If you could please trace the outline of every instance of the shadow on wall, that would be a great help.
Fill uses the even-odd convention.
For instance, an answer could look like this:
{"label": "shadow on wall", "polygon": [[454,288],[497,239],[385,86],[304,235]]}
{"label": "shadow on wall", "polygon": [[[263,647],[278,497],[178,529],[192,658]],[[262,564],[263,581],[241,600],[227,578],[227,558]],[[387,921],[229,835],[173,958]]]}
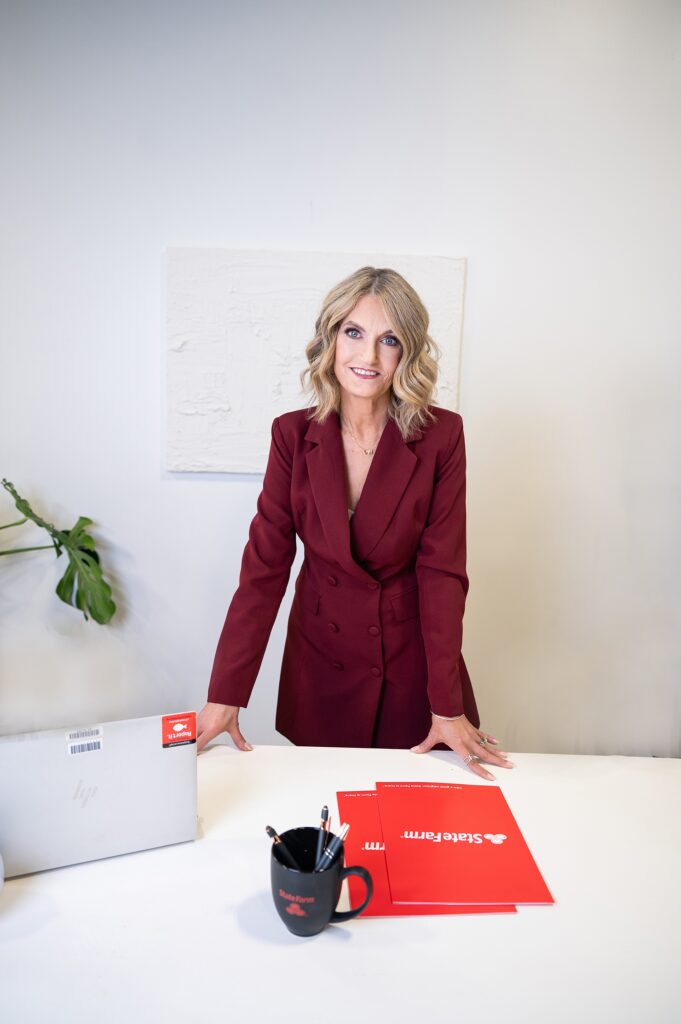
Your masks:
{"label": "shadow on wall", "polygon": [[465,644],[485,726],[510,750],[565,753],[643,753],[621,746],[634,738],[630,728],[613,727],[613,711],[627,699],[627,673],[621,653],[632,613],[626,599],[613,598],[621,571],[617,558],[617,531],[626,530],[626,522],[613,520],[613,481],[605,446],[587,431],[593,419],[565,416],[565,409],[516,404],[498,407],[494,423],[480,425],[478,433],[484,440],[468,458],[468,542],[470,589],[465,628]]}

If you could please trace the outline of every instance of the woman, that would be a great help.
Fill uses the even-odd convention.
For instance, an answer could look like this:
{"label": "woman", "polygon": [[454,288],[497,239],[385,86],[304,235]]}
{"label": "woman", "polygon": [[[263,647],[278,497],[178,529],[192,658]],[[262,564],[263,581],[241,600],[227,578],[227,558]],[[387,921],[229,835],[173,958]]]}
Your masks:
{"label": "woman", "polygon": [[305,557],[296,582],[281,670],[276,719],[277,730],[297,745],[404,747],[423,753],[436,746],[454,749],[478,776],[493,779],[479,761],[513,768],[493,737],[480,731],[475,699],[461,651],[463,613],[468,584],[465,567],[465,453],[461,416],[430,404],[437,373],[427,311],[411,286],[394,270],[362,267],[328,293],[307,350],[309,383],[318,404],[274,419],[268,464],[242,561],[239,585],[230,605],[216,651],[206,705],[198,716],[198,749],[225,730],[240,750],[252,750],[239,730],[238,711],[247,704],[288,579],[299,536],[305,545]]}

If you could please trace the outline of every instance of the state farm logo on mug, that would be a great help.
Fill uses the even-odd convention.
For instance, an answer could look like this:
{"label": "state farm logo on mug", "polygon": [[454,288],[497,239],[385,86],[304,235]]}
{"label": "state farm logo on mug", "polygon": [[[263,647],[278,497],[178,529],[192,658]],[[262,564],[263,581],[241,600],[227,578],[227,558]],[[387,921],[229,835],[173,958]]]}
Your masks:
{"label": "state farm logo on mug", "polygon": [[316,902],[315,897],[309,896],[303,896],[286,892],[283,888],[280,887],[278,895],[289,904],[284,908],[287,914],[300,917],[308,917],[306,911],[302,908],[300,904],[312,904]]}
{"label": "state farm logo on mug", "polygon": [[305,910],[302,909],[298,903],[292,903],[287,905],[285,909],[288,914],[300,917],[306,917],[308,916]]}
{"label": "state farm logo on mug", "polygon": [[405,829],[401,838],[407,839],[431,841],[437,843],[444,841],[459,842],[467,842],[473,844],[482,844],[485,839],[494,845],[501,845],[507,838],[505,834],[479,833],[464,833],[409,831]]}

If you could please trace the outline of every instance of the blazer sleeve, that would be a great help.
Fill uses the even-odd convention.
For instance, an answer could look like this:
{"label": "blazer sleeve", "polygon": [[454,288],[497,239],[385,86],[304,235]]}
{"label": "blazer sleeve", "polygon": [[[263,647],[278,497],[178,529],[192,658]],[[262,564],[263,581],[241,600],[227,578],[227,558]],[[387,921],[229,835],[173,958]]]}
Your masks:
{"label": "blazer sleeve", "polygon": [[441,454],[436,467],[436,479],[427,520],[420,539],[415,565],[418,584],[421,626],[428,671],[428,695],[432,712],[445,716],[456,716],[464,713],[460,667],[465,599],[469,584],[466,572],[466,460],[462,418],[457,413],[448,445]]}
{"label": "blazer sleeve", "polygon": [[278,418],[272,422],[270,450],[262,489],[257,502],[257,512],[250,525],[248,540],[243,553],[238,587],[230,603],[215,654],[208,692],[208,702],[246,707],[260,668],[272,627],[285,592],[296,551],[296,537],[290,501],[292,459],[285,445]]}

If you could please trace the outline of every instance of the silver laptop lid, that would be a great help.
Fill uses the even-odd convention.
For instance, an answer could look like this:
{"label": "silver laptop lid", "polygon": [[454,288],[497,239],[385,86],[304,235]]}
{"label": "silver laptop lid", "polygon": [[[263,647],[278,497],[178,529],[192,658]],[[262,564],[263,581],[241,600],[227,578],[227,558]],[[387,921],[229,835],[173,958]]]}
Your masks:
{"label": "silver laptop lid", "polygon": [[28,873],[184,841],[196,839],[197,819],[196,712],[187,712],[0,737],[0,852],[4,858],[6,878]]}

